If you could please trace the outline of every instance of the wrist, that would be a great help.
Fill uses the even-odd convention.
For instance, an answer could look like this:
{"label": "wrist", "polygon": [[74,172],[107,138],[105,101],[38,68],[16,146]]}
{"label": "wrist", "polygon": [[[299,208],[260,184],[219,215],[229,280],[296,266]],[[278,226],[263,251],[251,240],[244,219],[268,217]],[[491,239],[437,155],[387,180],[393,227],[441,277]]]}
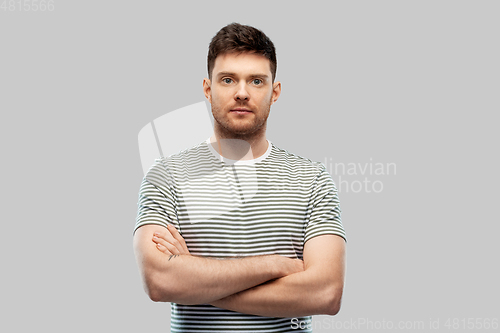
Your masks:
{"label": "wrist", "polygon": [[273,274],[271,279],[274,279],[283,277],[289,274],[287,264],[287,262],[289,259],[283,256],[277,255],[273,255],[272,258],[271,262],[272,268],[272,274]]}

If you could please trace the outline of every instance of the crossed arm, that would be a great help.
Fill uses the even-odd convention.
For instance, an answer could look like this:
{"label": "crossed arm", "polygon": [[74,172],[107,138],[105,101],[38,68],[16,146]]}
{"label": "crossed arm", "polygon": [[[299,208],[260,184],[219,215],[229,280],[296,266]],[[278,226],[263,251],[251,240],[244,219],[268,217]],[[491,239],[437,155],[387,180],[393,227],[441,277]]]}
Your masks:
{"label": "crossed arm", "polygon": [[243,313],[274,317],[293,317],[317,314],[325,314],[334,315],[339,311],[344,281],[344,272],[345,242],[341,237],[334,235],[324,235],[311,238],[304,246],[304,261],[276,255],[248,257],[240,259],[214,259],[192,256],[181,236],[173,226],[165,227],[154,225],[146,225],[139,228],[134,235],[134,248],[146,291],[152,300],[188,304],[209,303],[218,307]]}

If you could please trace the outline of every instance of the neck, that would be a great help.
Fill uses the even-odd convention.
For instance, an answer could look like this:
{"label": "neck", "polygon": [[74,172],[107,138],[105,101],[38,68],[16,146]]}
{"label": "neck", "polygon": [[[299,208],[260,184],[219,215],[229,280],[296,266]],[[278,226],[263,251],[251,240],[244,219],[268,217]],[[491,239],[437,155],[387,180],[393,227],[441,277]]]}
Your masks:
{"label": "neck", "polygon": [[265,129],[260,133],[254,133],[251,135],[236,135],[233,133],[230,134],[215,130],[214,134],[210,139],[211,144],[218,153],[225,158],[235,160],[252,160],[264,155],[268,148],[268,142],[265,135]]}

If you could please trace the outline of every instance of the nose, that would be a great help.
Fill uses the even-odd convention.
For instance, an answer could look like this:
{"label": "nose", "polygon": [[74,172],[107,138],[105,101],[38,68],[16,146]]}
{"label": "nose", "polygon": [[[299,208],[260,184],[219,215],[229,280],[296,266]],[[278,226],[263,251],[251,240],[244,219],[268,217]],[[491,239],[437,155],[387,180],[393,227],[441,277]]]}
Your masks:
{"label": "nose", "polygon": [[250,96],[249,95],[248,91],[247,91],[245,82],[241,82],[237,87],[237,90],[235,94],[235,100],[240,101],[248,101]]}

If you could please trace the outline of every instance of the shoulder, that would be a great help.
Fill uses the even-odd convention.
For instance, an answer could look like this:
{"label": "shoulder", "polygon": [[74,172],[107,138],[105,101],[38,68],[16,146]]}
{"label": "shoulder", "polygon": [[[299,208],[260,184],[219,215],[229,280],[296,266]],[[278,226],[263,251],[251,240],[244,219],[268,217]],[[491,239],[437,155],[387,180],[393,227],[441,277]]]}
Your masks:
{"label": "shoulder", "polygon": [[326,168],[324,164],[320,162],[311,160],[311,159],[292,153],[285,149],[279,147],[273,143],[270,143],[273,145],[271,153],[269,157],[269,162],[273,164],[280,165],[288,169],[293,172],[297,172],[318,175],[324,172],[326,172]]}
{"label": "shoulder", "polygon": [[157,158],[144,177],[153,183],[171,183],[176,176],[182,176],[194,170],[198,170],[202,169],[211,163],[212,163],[213,156],[207,146],[207,142],[202,142],[194,146],[171,155],[164,157]]}

